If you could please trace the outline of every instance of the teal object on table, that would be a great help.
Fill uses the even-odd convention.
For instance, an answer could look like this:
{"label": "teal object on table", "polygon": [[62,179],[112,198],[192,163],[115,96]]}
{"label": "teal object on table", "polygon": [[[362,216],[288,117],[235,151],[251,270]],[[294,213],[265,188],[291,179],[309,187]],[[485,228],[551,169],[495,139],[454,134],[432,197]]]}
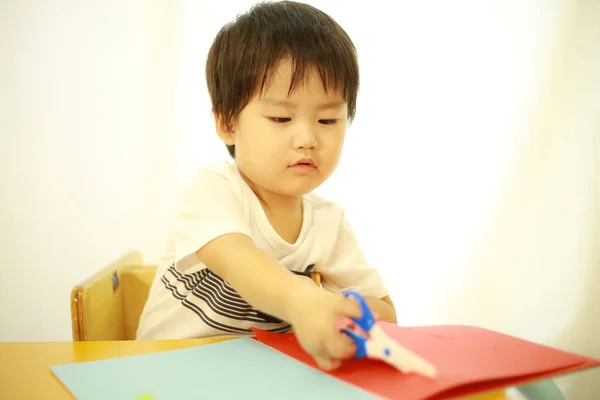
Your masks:
{"label": "teal object on table", "polygon": [[241,338],[201,346],[104,360],[52,366],[51,369],[77,399],[84,400],[187,399],[191,398],[206,399],[236,398],[253,399],[281,398],[290,399],[329,398],[343,398],[347,400],[357,400],[374,399],[370,394],[320,372],[249,338]]}
{"label": "teal object on table", "polygon": [[565,400],[565,397],[553,380],[545,380],[541,381],[519,386],[515,388],[529,400]]}

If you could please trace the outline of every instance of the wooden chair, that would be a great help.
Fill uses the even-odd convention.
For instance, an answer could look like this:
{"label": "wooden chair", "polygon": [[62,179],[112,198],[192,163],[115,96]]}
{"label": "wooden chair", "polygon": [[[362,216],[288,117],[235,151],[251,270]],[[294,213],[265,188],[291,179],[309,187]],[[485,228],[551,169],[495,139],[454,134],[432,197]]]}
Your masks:
{"label": "wooden chair", "polygon": [[134,340],[140,316],[146,301],[156,270],[156,265],[145,265],[139,252],[133,251],[120,258],[74,287],[71,292],[70,301],[72,324],[73,341],[111,340]]}
{"label": "wooden chair", "polygon": [[[148,296],[151,285],[156,272],[157,265],[144,265],[141,254],[136,251],[131,251],[74,287],[71,292],[70,301],[72,325],[73,341],[111,340],[134,340],[135,338],[140,316]],[[321,277],[319,273],[313,272],[310,277],[317,285],[321,286]]]}

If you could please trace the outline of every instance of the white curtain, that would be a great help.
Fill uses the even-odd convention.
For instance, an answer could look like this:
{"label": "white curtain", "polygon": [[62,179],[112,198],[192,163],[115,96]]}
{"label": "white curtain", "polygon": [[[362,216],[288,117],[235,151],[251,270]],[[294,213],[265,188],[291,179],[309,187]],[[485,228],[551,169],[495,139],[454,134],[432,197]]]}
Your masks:
{"label": "white curtain", "polygon": [[[460,321],[477,324],[600,359],[600,218],[600,3],[593,1],[569,2],[553,35],[552,63],[543,72],[544,79],[537,96],[536,104],[529,114],[529,126],[494,214],[493,222],[487,230],[481,232],[474,255],[463,270],[465,279],[442,299],[445,322]],[[600,394],[600,371],[596,369],[556,379],[570,400],[596,399]]]}

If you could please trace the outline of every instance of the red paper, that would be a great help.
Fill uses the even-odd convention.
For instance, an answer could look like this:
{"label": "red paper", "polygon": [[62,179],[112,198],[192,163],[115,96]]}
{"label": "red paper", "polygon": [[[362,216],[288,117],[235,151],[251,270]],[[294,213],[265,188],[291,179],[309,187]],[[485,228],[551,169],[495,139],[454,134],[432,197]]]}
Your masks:
{"label": "red paper", "polygon": [[[441,399],[466,395],[504,388],[598,366],[600,361],[534,343],[485,329],[459,325],[453,326],[402,327],[389,323],[379,322],[383,329],[400,344],[423,357],[437,367],[438,377],[431,379],[413,373],[405,374],[382,361],[367,359],[346,360],[342,367],[331,372],[321,371],[382,398],[410,400],[415,399]],[[255,329],[256,340],[317,369],[317,365],[311,356],[302,349],[294,334],[276,334]]]}

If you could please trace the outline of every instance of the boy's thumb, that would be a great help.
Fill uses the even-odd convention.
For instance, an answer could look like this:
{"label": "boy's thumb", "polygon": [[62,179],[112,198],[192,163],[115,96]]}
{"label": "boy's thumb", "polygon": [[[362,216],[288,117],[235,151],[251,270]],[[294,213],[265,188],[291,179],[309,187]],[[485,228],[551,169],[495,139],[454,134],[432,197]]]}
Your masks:
{"label": "boy's thumb", "polygon": [[338,312],[341,316],[345,317],[356,318],[361,318],[362,312],[360,305],[357,301],[348,298],[344,298],[339,304]]}

